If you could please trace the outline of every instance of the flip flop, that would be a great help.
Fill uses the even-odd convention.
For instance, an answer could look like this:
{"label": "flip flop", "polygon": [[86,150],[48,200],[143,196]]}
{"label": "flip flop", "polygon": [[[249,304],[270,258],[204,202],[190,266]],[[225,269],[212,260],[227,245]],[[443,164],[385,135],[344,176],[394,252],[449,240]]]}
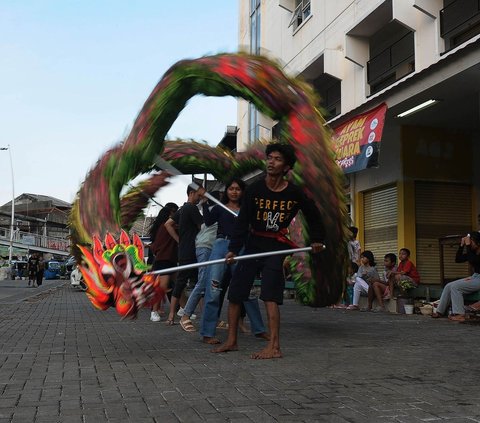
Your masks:
{"label": "flip flop", "polygon": [[434,319],[441,318],[445,318],[446,316],[438,312],[436,312],[432,314],[431,317],[432,318],[436,318]]}
{"label": "flip flop", "polygon": [[228,323],[226,323],[226,322],[222,320],[223,321],[219,321],[216,327],[218,329],[228,329]]}
{"label": "flip flop", "polygon": [[480,312],[480,308],[474,307],[472,306],[474,305],[468,305],[464,307],[465,310],[469,312],[475,313]]}
{"label": "flip flop", "polygon": [[447,318],[451,321],[460,322],[465,322],[465,319],[466,321],[465,315],[456,314],[458,315],[451,315]]}
{"label": "flip flop", "polygon": [[167,326],[171,326],[175,325],[175,323],[173,319],[167,319],[165,322],[165,323]]}
{"label": "flip flop", "polygon": [[196,330],[193,324],[190,319],[188,319],[184,321],[182,320],[180,320],[180,324],[183,330],[187,332],[195,332]]}

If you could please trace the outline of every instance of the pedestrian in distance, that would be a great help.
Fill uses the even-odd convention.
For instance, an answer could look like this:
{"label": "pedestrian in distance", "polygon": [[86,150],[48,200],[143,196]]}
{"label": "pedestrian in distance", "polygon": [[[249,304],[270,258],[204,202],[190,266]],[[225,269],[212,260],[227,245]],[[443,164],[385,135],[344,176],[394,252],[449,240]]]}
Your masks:
{"label": "pedestrian in distance", "polygon": [[29,259],[28,260],[27,266],[28,278],[28,286],[36,287],[36,277],[38,269],[38,258],[36,253],[32,253]]}
{"label": "pedestrian in distance", "polygon": [[37,286],[41,286],[43,282],[43,278],[45,269],[45,262],[43,258],[43,255],[39,255],[38,260],[37,268],[36,279]]}

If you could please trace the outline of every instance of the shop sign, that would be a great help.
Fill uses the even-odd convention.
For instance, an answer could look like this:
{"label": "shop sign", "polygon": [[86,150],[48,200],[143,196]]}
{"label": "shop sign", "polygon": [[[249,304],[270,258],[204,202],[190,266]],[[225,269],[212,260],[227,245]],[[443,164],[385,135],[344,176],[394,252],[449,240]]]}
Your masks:
{"label": "shop sign", "polygon": [[333,141],[337,164],[343,169],[344,173],[350,173],[369,168],[378,167],[378,160],[387,104],[383,104],[372,110],[354,118],[334,129]]}

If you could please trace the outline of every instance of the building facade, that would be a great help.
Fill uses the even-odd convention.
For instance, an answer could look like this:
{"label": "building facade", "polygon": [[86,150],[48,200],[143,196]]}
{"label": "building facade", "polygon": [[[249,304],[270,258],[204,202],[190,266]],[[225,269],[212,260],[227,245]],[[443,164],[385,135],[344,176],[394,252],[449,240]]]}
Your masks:
{"label": "building facade", "polygon": [[[15,198],[14,211],[13,246],[14,256],[26,256],[29,251],[33,251],[54,254],[67,255],[70,247],[68,220],[72,205],[65,201],[48,196],[28,193],[24,193]],[[10,243],[11,219],[11,201],[0,207],[0,256],[8,256],[8,247]]]}
{"label": "building facade", "polygon": [[[239,0],[239,44],[243,50],[256,54],[262,54],[279,61],[288,75],[298,76],[311,83],[320,98],[319,106],[335,134],[334,141],[340,164],[345,167],[347,195],[350,199],[352,223],[360,228],[359,237],[364,249],[372,250],[380,263],[385,253],[396,252],[402,247],[409,247],[425,284],[439,284],[468,272],[467,266],[454,264],[456,245],[447,241],[440,250],[439,239],[480,229],[480,167],[477,160],[480,156],[480,4],[477,0]],[[244,100],[239,100],[237,146],[239,151],[257,138],[269,140],[276,135],[275,122],[260,114]],[[347,167],[366,151],[361,144],[348,143],[355,138],[355,133],[340,138],[347,129],[355,128],[358,135],[368,135],[369,128],[364,124],[368,112],[379,109],[383,130],[373,144],[378,148],[378,162],[361,170]]]}

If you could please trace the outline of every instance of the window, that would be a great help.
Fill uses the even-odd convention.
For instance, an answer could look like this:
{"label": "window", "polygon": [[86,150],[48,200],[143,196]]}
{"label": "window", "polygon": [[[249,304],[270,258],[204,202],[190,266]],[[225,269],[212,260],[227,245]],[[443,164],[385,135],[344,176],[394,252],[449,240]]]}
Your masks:
{"label": "window", "polygon": [[260,33],[261,25],[261,14],[260,10],[261,0],[251,0],[250,7],[250,54],[260,54],[260,39],[261,31]]}
{"label": "window", "polygon": [[260,129],[258,123],[258,113],[255,106],[251,103],[249,103],[248,108],[248,129],[249,127],[248,135],[248,139],[249,143],[252,143],[256,141],[260,138]]}
{"label": "window", "polygon": [[292,16],[289,26],[293,25],[293,31],[295,32],[298,27],[309,17],[311,13],[311,9],[310,0],[295,0],[295,9]]}

